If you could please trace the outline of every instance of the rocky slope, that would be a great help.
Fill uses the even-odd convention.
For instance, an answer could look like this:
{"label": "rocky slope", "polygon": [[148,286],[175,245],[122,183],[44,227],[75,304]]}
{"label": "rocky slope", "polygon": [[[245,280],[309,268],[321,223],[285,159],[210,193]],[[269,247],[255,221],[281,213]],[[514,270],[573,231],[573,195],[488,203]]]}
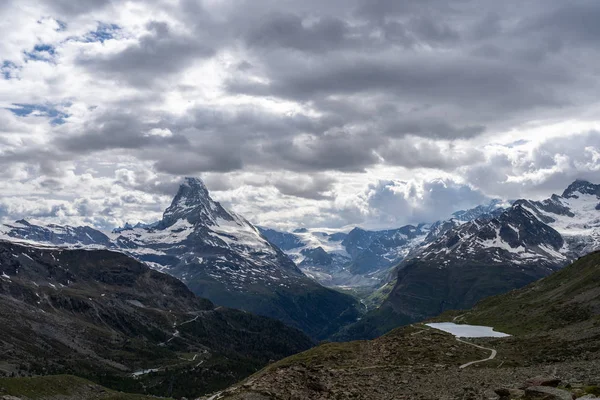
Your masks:
{"label": "rocky slope", "polygon": [[457,224],[453,227],[449,224],[412,251],[398,267],[395,286],[379,308],[371,312],[355,324],[345,328],[335,337],[339,340],[376,337],[394,327],[430,318],[447,310],[469,308],[481,299],[521,287],[550,274],[586,252],[600,248],[600,210],[596,208],[600,201],[600,186],[582,181],[576,181],[568,187],[561,196],[553,195],[550,199],[539,202],[519,199],[508,209],[499,214],[487,214],[472,221]]}
{"label": "rocky slope", "polygon": [[214,306],[210,301],[197,297],[180,281],[166,274],[158,272],[121,253],[105,250],[72,250],[24,245],[0,241],[0,340],[2,351],[0,370],[7,375],[14,375],[74,373],[115,389],[162,395],[191,396],[217,389],[249,374],[275,359],[309,348],[313,342],[302,333],[277,321],[235,310]]}
{"label": "rocky slope", "polygon": [[[441,317],[458,322],[484,323],[514,334],[505,338],[457,339],[451,335],[420,324],[400,328],[374,340],[326,344],[280,361],[214,397],[219,400],[308,399],[429,399],[433,400],[486,399],[551,399],[594,398],[600,391],[600,268],[600,253],[594,253],[579,260],[565,269],[522,289],[481,302],[470,311],[449,313]],[[472,361],[480,363],[466,365]]]}

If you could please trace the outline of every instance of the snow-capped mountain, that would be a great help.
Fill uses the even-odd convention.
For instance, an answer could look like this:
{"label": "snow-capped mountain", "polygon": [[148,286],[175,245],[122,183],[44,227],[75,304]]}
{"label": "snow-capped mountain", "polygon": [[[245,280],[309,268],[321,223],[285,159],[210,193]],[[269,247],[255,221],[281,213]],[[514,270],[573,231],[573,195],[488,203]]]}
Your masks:
{"label": "snow-capped mountain", "polygon": [[226,209],[212,199],[202,180],[187,177],[160,221],[151,225],[128,225],[107,235],[88,227],[36,226],[23,221],[2,226],[0,232],[3,238],[36,243],[47,243],[70,247],[102,247],[118,249],[144,262],[153,268],[170,274],[180,279],[197,295],[207,298],[219,305],[235,308],[278,319],[302,330],[318,340],[334,332],[342,325],[356,320],[360,314],[357,301],[352,297],[324,287],[305,275],[285,253],[271,243],[249,222],[239,215]]}
{"label": "snow-capped mountain", "polygon": [[510,209],[495,217],[487,219],[481,218],[457,226],[442,233],[434,240],[416,249],[414,258],[438,263],[439,267],[449,265],[457,261],[473,259],[487,263],[505,263],[509,261],[519,265],[530,263],[541,264],[547,263],[557,266],[566,261],[566,256],[560,252],[563,247],[564,241],[561,235],[552,228],[542,222],[518,203]]}
{"label": "snow-capped mountain", "polygon": [[573,183],[560,195],[553,195],[544,201],[518,200],[508,209],[497,215],[490,214],[445,230],[434,239],[421,246],[414,255],[424,260],[436,260],[445,264],[450,264],[452,259],[485,258],[492,262],[504,263],[510,261],[518,265],[533,263],[560,266],[573,259],[600,248],[600,186],[578,180]]}
{"label": "snow-capped mountain", "polygon": [[262,228],[261,231],[267,239],[285,251],[296,263],[305,274],[328,286],[375,286],[379,284],[383,275],[387,270],[401,261],[409,253],[411,249],[423,240],[428,232],[426,225],[413,226],[408,225],[398,229],[379,231],[370,231],[359,228],[355,228],[348,232],[326,232],[319,230],[298,229],[291,233]]}
{"label": "snow-capped mountain", "polygon": [[390,328],[434,316],[448,309],[458,309],[470,307],[483,298],[518,288],[550,274],[577,258],[600,248],[600,186],[584,181],[575,181],[560,195],[553,195],[544,201],[518,200],[509,208],[496,215],[487,213],[472,221],[464,222],[453,220],[440,224],[436,234],[417,247],[396,268],[396,284],[380,308],[364,318],[353,327],[347,329],[341,338],[348,339],[364,338],[383,333],[382,327]]}
{"label": "snow-capped mountain", "polygon": [[[354,299],[323,287],[305,275],[331,286],[377,286],[384,282],[394,287],[382,308],[388,310],[384,317],[389,323],[396,317],[403,323],[431,316],[449,308],[469,307],[481,298],[519,287],[548,274],[587,252],[600,248],[600,185],[575,180],[563,193],[542,201],[517,200],[509,207],[498,201],[472,209],[457,212],[448,220],[382,231],[370,231],[358,228],[348,231],[298,229],[290,233],[255,227],[244,218],[226,209],[213,200],[201,180],[187,178],[160,221],[151,225],[128,225],[107,235],[89,227],[39,226],[23,220],[0,226],[0,236],[7,239],[72,247],[106,247],[120,250],[134,256],[156,269],[165,271],[181,279],[196,293],[217,303],[277,318],[302,329],[314,337],[324,337],[357,317]],[[365,324],[374,319],[364,318],[360,323]]]}
{"label": "snow-capped mountain", "polygon": [[[154,227],[140,227],[120,230],[113,238],[115,243],[140,259],[150,262],[158,269],[181,270],[180,276],[184,282],[192,281],[200,274],[206,275],[204,279],[217,281],[229,290],[245,290],[244,287],[251,284],[262,284],[278,286],[285,286],[298,279],[306,278],[290,259],[265,239],[255,227],[242,217],[230,211],[225,210],[219,203],[212,200],[204,184],[199,179],[187,178],[180,188],[172,203],[165,211],[162,219]],[[184,265],[203,265],[197,271]]]}
{"label": "snow-capped mountain", "polygon": [[452,213],[453,219],[463,222],[467,222],[470,221],[487,216],[492,217],[498,215],[512,204],[499,199],[494,199],[488,203],[484,205],[480,205],[471,209],[463,210]]}
{"label": "snow-capped mountain", "polygon": [[565,243],[560,252],[572,259],[581,256],[600,248],[600,185],[581,180],[576,180],[559,196],[553,194],[550,198],[540,202],[525,200],[516,202],[532,213],[540,220],[560,233]]}
{"label": "snow-capped mountain", "polygon": [[348,232],[331,230],[301,228],[290,232],[282,232],[266,228],[259,228],[268,240],[283,250],[300,268],[305,274],[328,286],[376,286],[386,279],[389,270],[411,255],[425,243],[429,243],[448,230],[477,218],[490,217],[499,214],[507,204],[499,200],[494,200],[487,204],[478,206],[472,209],[455,212],[451,219],[430,224],[408,225],[395,229],[376,231],[365,230],[357,227]]}
{"label": "snow-capped mountain", "polygon": [[352,259],[342,242],[349,235],[344,232],[337,232],[329,233],[322,230],[310,230],[303,228],[297,229],[292,232],[282,232],[266,228],[258,228],[267,239],[285,252],[299,267],[306,275],[327,286],[350,286],[354,284],[365,285],[376,283],[367,279],[367,283],[363,277],[356,277],[345,268]]}
{"label": "snow-capped mountain", "polygon": [[79,247],[87,247],[112,248],[116,247],[109,237],[105,234],[95,229],[86,226],[76,227],[51,224],[45,226],[33,224],[25,220],[19,220],[15,222],[7,224],[0,224],[0,238],[14,241],[15,240],[32,243],[42,243],[62,246]]}
{"label": "snow-capped mountain", "polygon": [[323,287],[302,273],[292,260],[278,248],[270,243],[253,225],[241,216],[224,208],[219,203],[212,200],[206,187],[199,179],[187,178],[160,220],[154,227],[141,227],[123,230],[113,236],[113,240],[117,246],[154,267],[165,271],[181,279],[196,294],[209,299],[218,304],[240,309],[279,319],[306,332],[316,338],[323,338],[344,324],[358,317],[356,301],[351,297]]}

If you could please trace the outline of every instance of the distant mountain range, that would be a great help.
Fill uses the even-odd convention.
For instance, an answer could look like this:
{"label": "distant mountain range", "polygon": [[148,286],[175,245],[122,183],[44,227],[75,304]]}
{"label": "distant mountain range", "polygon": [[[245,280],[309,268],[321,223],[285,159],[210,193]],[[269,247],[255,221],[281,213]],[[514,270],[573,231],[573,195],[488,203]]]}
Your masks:
{"label": "distant mountain range", "polygon": [[[179,278],[195,293],[216,303],[275,318],[300,329],[316,339],[332,337],[338,340],[374,337],[396,326],[428,318],[449,309],[470,307],[482,298],[523,286],[558,269],[580,256],[600,247],[600,186],[584,181],[575,181],[560,195],[553,195],[543,202],[523,199],[508,203],[496,200],[484,205],[454,213],[451,218],[430,224],[409,225],[396,229],[373,231],[357,228],[349,231],[298,229],[293,232],[282,232],[263,227],[259,228],[212,200],[204,184],[197,179],[187,177],[160,221],[150,225],[127,226],[106,234],[89,227],[37,226],[23,220],[0,226],[0,235],[11,240],[75,247],[115,249],[129,254],[154,268]],[[354,289],[368,306],[377,307],[361,318],[361,306],[350,296],[320,285]]]}
{"label": "distant mountain range", "polygon": [[478,301],[486,297],[503,293],[522,286],[548,275],[581,256],[600,248],[600,186],[584,181],[575,181],[560,195],[553,195],[545,201],[518,200],[509,208],[496,215],[484,215],[474,220],[441,230],[413,250],[396,268],[396,281],[392,290],[381,306],[368,314],[357,323],[343,329],[337,336],[338,340],[375,337],[395,327],[432,317],[450,309],[462,309],[471,307]]}
{"label": "distant mountain range", "polygon": [[357,287],[366,286],[378,286],[385,280],[390,269],[401,262],[414,251],[425,243],[432,241],[439,235],[447,230],[477,218],[496,215],[510,204],[498,200],[494,200],[487,204],[478,206],[472,209],[454,212],[451,219],[428,224],[407,225],[397,229],[371,231],[355,227],[350,232],[301,228],[291,232],[283,232],[267,228],[259,228],[266,238],[281,249],[294,261],[305,274],[312,277],[327,286]]}

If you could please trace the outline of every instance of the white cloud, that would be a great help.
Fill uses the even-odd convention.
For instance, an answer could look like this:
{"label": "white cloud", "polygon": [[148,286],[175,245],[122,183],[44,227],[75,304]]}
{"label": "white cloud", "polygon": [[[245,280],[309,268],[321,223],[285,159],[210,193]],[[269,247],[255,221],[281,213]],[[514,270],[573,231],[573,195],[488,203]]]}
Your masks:
{"label": "white cloud", "polygon": [[107,227],[159,218],[183,174],[203,175],[215,196],[257,223],[282,227],[359,225],[382,227],[433,220],[490,198],[546,197],[579,177],[600,183],[600,129],[595,66],[599,57],[593,30],[581,26],[582,17],[600,15],[600,7],[586,2],[533,1],[528,4],[462,1],[450,8],[443,2],[363,2],[271,1],[147,0],[117,1],[14,0],[1,2],[0,60],[0,219],[27,218]]}

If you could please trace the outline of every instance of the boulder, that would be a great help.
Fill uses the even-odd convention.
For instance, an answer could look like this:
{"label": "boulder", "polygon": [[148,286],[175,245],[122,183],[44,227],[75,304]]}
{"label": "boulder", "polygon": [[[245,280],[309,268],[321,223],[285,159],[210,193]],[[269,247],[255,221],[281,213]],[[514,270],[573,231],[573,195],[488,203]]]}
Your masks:
{"label": "boulder", "polygon": [[505,400],[522,399],[525,395],[525,391],[519,389],[511,388],[499,388],[501,389],[496,389],[495,392],[500,398],[502,400],[507,399]]}
{"label": "boulder", "polygon": [[541,377],[536,377],[529,379],[525,382],[525,387],[538,386],[558,387],[558,386],[561,382],[561,380],[555,377],[545,377],[539,376]]}
{"label": "boulder", "polygon": [[525,389],[525,399],[530,400],[572,400],[572,395],[570,392],[563,390],[547,386],[533,386]]}

